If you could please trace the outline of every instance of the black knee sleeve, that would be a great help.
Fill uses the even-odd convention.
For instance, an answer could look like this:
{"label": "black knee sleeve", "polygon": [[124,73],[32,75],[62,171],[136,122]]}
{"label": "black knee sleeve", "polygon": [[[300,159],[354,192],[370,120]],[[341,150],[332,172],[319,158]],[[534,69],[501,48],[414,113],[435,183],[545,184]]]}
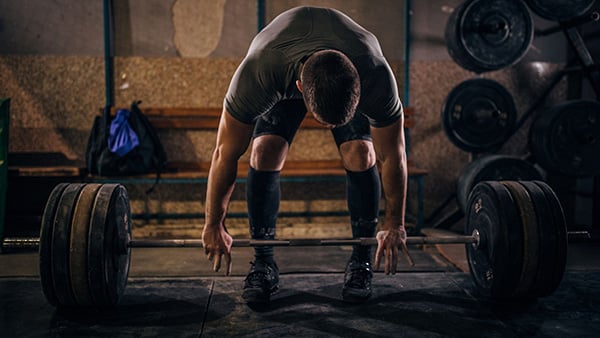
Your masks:
{"label": "black knee sleeve", "polygon": [[[350,212],[352,233],[353,238],[368,237],[373,237],[376,229],[379,210],[379,203],[381,196],[381,184],[377,168],[374,166],[367,170],[362,172],[355,172],[347,171],[347,191],[348,207]],[[370,262],[371,254],[371,247],[357,245],[353,247],[352,256],[356,259],[363,262]]]}
{"label": "black knee sleeve", "polygon": [[[280,171],[259,171],[249,167],[248,176],[246,186],[246,195],[250,228],[251,239],[275,239],[276,223],[280,200]],[[255,256],[262,259],[272,257],[273,253],[272,247],[255,247]]]}
{"label": "black knee sleeve", "polygon": [[275,229],[280,200],[280,175],[279,171],[259,171],[250,167],[248,174],[246,192],[247,203],[251,234],[253,239],[273,239],[275,235]]}
{"label": "black knee sleeve", "polygon": [[379,174],[376,165],[367,170],[362,172],[357,172],[347,171],[347,197],[349,210],[352,221],[364,220],[368,221],[372,221],[377,219],[379,211],[379,204],[381,196],[381,184]]}

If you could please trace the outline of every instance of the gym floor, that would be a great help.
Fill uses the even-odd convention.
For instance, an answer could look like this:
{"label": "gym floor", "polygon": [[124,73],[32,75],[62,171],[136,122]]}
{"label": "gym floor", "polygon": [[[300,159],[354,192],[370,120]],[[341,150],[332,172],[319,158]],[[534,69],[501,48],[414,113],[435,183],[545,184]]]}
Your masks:
{"label": "gym floor", "polygon": [[37,254],[29,252],[0,254],[0,337],[199,337],[259,336],[360,337],[393,336],[444,337],[448,336],[501,337],[536,336],[541,337],[575,337],[596,336],[600,329],[600,249],[596,243],[578,243],[569,245],[567,270],[559,288],[553,295],[525,304],[494,304],[478,298],[467,271],[463,245],[413,247],[410,251],[416,265],[411,267],[402,261],[399,274],[387,276],[378,272],[373,280],[374,295],[366,304],[356,305],[344,303],[341,298],[344,265],[350,253],[349,247],[276,248],[276,255],[281,271],[281,288],[268,307],[249,307],[240,296],[242,282],[252,257],[250,248],[233,248],[234,266],[232,276],[227,277],[211,272],[200,248],[133,248],[128,285],[122,300],[116,309],[107,312],[57,310],[46,302],[40,287]]}

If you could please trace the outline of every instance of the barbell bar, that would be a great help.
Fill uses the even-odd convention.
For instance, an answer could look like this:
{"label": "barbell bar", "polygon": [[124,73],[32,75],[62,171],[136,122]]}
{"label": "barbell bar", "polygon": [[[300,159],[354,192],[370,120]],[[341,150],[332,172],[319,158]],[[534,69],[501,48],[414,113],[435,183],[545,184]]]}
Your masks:
{"label": "barbell bar", "polygon": [[[248,247],[271,246],[281,247],[290,246],[349,246],[353,245],[372,246],[377,245],[377,240],[374,238],[360,238],[358,239],[304,239],[270,240],[234,239],[231,247]],[[202,241],[198,239],[134,239],[128,242],[127,247],[134,248],[157,248],[189,247],[202,248]],[[408,245],[447,244],[472,244],[479,245],[478,233],[470,236],[462,235],[456,235],[441,237],[438,236],[430,237],[408,236],[406,243]],[[39,249],[40,237],[8,237],[3,239],[1,247],[3,252],[20,251],[31,251]],[[567,234],[569,243],[589,241],[591,237],[588,231],[569,231]]]}
{"label": "barbell bar", "polygon": [[[258,247],[263,246],[284,247],[288,246],[292,247],[301,246],[351,246],[355,245],[368,246],[372,246],[377,245],[377,238],[341,239],[322,239],[300,238],[298,239],[262,240],[246,239],[234,239],[231,247]],[[198,239],[132,239],[125,245],[129,248],[161,248],[186,247],[203,248],[202,240]],[[406,245],[445,244],[478,244],[479,240],[477,231],[469,236],[456,235],[441,237],[431,237],[409,236],[406,241]],[[41,238],[31,237],[10,237],[3,240],[2,247],[5,250],[38,250]]]}

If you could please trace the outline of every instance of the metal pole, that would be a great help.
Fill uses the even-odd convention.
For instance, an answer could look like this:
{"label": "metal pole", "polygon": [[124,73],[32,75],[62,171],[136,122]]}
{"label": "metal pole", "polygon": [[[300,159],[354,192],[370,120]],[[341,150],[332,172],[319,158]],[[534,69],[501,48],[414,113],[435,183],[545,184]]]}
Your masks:
{"label": "metal pole", "polygon": [[9,139],[9,124],[10,120],[9,109],[10,99],[4,99],[0,98],[0,240],[2,240],[4,236],[5,216],[5,208],[8,179],[8,151],[9,147],[8,143]]}
{"label": "metal pole", "polygon": [[[278,240],[262,240],[240,239],[234,239],[232,247],[243,247],[274,246],[280,247],[289,246],[351,246],[355,245],[370,246],[378,245],[376,238],[361,238],[357,239],[300,239]],[[155,240],[131,240],[128,247],[202,247],[202,241],[198,239],[159,239]],[[458,236],[438,237],[408,237],[405,244],[409,245],[440,244],[468,244],[477,243],[478,239],[474,236]]]}
{"label": "metal pole", "polygon": [[[300,239],[278,240],[268,240],[234,239],[232,246],[237,247],[274,246],[283,247],[296,246],[300,247],[305,246],[350,246],[354,245],[373,246],[378,244],[376,238],[359,238],[357,239]],[[202,248],[202,241],[199,239],[141,239],[139,240],[131,239],[127,246],[133,248],[154,248],[193,247]],[[407,238],[406,243],[408,245],[445,244],[477,244],[480,240],[478,231],[471,235],[456,235],[440,237],[436,236],[429,237],[411,236]],[[2,250],[38,250],[40,239],[36,237],[10,237],[2,240],[1,244]],[[592,239],[588,231],[569,231],[567,235],[568,242],[584,242]]]}
{"label": "metal pole", "polygon": [[114,28],[113,11],[112,0],[104,0],[103,3],[104,49],[105,73],[105,86],[106,106],[110,107],[114,106],[114,71],[113,67],[114,47]]}

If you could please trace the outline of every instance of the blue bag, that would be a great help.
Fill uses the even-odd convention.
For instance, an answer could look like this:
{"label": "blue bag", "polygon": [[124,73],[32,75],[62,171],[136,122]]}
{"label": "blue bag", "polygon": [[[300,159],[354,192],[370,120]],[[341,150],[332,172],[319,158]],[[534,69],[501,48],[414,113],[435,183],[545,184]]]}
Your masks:
{"label": "blue bag", "polygon": [[115,153],[120,157],[124,156],[139,145],[139,138],[135,131],[133,130],[128,122],[130,115],[130,111],[125,109],[121,109],[117,111],[115,119],[111,122],[108,141],[108,145],[111,152]]}

